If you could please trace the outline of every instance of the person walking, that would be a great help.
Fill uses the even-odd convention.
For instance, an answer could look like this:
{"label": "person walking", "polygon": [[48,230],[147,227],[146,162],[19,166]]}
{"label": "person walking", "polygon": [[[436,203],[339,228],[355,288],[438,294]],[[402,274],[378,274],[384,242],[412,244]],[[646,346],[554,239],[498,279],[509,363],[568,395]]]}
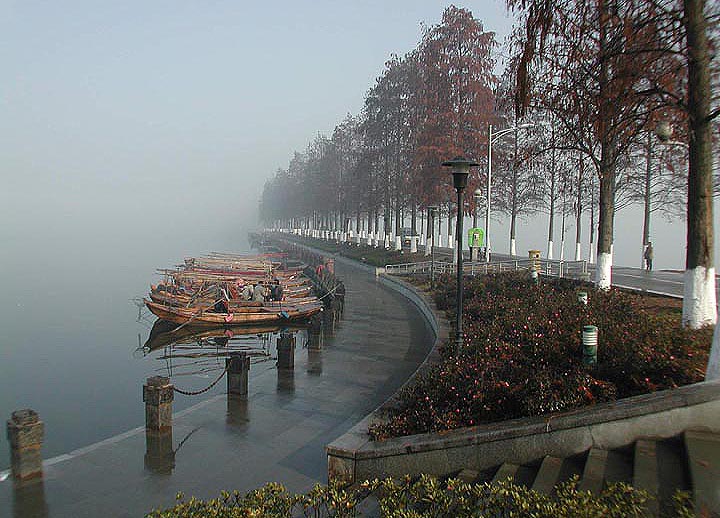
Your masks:
{"label": "person walking", "polygon": [[646,266],[646,270],[651,272],[652,268],[653,260],[654,256],[654,252],[652,244],[652,242],[648,242],[647,246],[645,250],[644,255]]}

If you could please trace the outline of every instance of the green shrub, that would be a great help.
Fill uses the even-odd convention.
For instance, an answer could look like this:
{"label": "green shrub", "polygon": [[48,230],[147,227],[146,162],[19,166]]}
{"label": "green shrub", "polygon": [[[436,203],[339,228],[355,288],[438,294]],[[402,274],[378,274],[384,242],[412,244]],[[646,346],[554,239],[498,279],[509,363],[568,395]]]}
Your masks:
{"label": "green shrub", "polygon": [[[248,517],[276,518],[330,516],[338,518],[364,516],[358,505],[370,492],[377,496],[382,516],[387,518],[476,517],[597,518],[644,517],[648,511],[648,498],[646,493],[625,484],[613,484],[596,496],[589,492],[577,491],[577,477],[556,487],[554,498],[505,481],[498,483],[468,484],[456,479],[441,481],[431,476],[421,476],[416,481],[407,477],[401,480],[386,479],[364,482],[357,490],[347,490],[333,486],[317,486],[308,493],[299,495],[288,493],[280,484],[270,484],[246,494],[223,492],[219,498],[205,501],[196,499],[184,500],[180,494],[178,504],[171,508],[150,513],[148,518],[225,518]],[[692,516],[692,508],[686,495],[677,495],[676,500],[676,517]]]}
{"label": "green shrub", "polygon": [[[464,319],[464,346],[459,355],[455,355],[454,342],[442,348],[443,361],[418,378],[400,393],[400,404],[389,412],[389,419],[371,426],[370,433],[374,439],[445,430],[520,417],[547,414],[693,383],[703,379],[712,332],[710,328],[694,331],[682,328],[678,320],[668,316],[655,316],[642,309],[639,296],[618,291],[590,291],[588,306],[579,304],[577,298],[578,284],[569,280],[548,280],[536,285],[522,274],[500,274],[467,279]],[[599,326],[598,365],[590,369],[582,363],[582,327],[588,324]],[[452,277],[442,277],[434,294],[438,308],[448,310],[454,317],[455,287]]]}

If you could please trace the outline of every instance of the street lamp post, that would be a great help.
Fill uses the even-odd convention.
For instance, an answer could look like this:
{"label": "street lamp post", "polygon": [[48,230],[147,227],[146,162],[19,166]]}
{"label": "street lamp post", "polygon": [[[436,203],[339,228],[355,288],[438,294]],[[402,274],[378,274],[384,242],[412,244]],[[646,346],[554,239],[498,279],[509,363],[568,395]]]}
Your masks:
{"label": "street lamp post", "polygon": [[489,263],[490,253],[490,236],[489,232],[490,212],[491,179],[492,177],[492,145],[501,137],[509,133],[517,130],[534,126],[534,124],[524,124],[501,130],[493,134],[493,127],[490,123],[488,131],[488,169],[487,180],[486,203],[485,228],[485,261]]}
{"label": "street lamp post", "polygon": [[462,318],[463,312],[463,248],[462,244],[463,222],[463,192],[467,185],[467,181],[470,167],[480,165],[473,161],[461,157],[457,157],[452,160],[441,163],[443,166],[452,168],[453,184],[457,194],[456,238],[457,268],[457,301],[456,324],[456,354],[459,354],[463,345]]}
{"label": "street lamp post", "polygon": [[[473,228],[477,228],[478,208],[479,202],[483,192],[479,188],[474,191],[474,198],[475,204],[473,218]],[[471,254],[471,261],[473,262],[477,261],[478,251],[478,246],[470,246]]]}
{"label": "street lamp post", "polygon": [[434,244],[435,238],[435,230],[434,226],[435,222],[438,212],[438,206],[428,206],[430,217],[430,240],[429,244],[431,252],[431,270],[430,279],[431,289],[434,289],[435,283],[435,272],[434,268],[435,260],[435,248]]}

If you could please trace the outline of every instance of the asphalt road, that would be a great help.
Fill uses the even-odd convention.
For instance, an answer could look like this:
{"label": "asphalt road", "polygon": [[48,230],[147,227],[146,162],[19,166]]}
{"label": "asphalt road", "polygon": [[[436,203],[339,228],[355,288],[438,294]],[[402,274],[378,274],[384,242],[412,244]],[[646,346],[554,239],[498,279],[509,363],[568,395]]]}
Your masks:
{"label": "asphalt road", "polygon": [[[612,282],[614,286],[658,293],[681,298],[683,297],[684,271],[674,270],[657,270],[649,272],[639,268],[623,266],[612,266]],[[513,256],[506,254],[491,254],[491,261],[501,261],[527,258],[524,256]],[[442,256],[450,257],[450,249],[444,248],[437,251]],[[589,264],[588,269],[592,279],[594,278],[595,264]],[[720,302],[720,283],[716,283],[716,297]],[[464,256],[469,257],[468,253]]]}

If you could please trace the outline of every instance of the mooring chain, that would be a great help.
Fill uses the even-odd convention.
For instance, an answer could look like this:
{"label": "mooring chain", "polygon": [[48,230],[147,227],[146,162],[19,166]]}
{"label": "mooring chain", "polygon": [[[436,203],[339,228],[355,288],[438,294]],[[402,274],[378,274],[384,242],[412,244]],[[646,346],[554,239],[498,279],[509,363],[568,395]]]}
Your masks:
{"label": "mooring chain", "polygon": [[208,386],[204,389],[197,391],[184,391],[178,388],[173,385],[173,389],[174,391],[187,396],[192,396],[199,395],[208,391],[214,387],[222,378],[228,370],[227,366],[222,372],[219,377]]}

